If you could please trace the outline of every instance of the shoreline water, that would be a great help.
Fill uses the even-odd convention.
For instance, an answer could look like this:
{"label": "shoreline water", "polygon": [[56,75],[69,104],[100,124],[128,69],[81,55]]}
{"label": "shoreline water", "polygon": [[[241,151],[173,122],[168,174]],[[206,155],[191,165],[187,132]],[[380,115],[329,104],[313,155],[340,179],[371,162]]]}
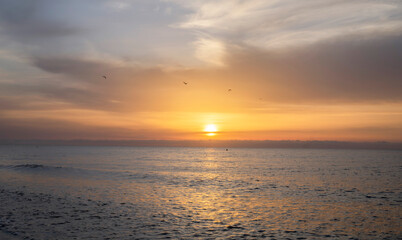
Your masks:
{"label": "shoreline water", "polygon": [[[249,225],[239,219],[232,221],[220,221],[204,219],[198,214],[185,217],[170,213],[168,209],[151,213],[141,212],[140,207],[125,201],[119,203],[80,197],[61,196],[43,193],[35,193],[26,188],[22,190],[0,189],[1,193],[0,202],[4,204],[0,208],[0,212],[6,213],[0,217],[0,239],[10,240],[29,239],[128,239],[195,239],[219,238],[226,239],[260,239],[267,238],[284,239],[288,238],[295,239],[400,239],[402,233],[397,230],[398,224],[389,222],[385,230],[372,225],[375,221],[367,219],[367,215],[354,216],[356,223],[352,225],[361,230],[345,231],[342,215],[333,214],[339,209],[339,205],[332,206],[333,210],[325,210],[326,214],[331,217],[318,224],[309,225],[312,219],[294,219],[300,227],[292,226],[290,220],[288,226],[284,225],[282,228],[265,226],[257,221],[253,224]],[[383,216],[378,216],[378,209],[373,216],[381,221],[387,219]],[[386,208],[388,213],[394,215],[392,208]],[[179,226],[181,222],[186,222],[190,225]],[[292,216],[275,216],[279,219]],[[361,229],[363,223],[368,226]],[[394,221],[399,221],[393,216]]]}
{"label": "shoreline water", "polygon": [[19,238],[16,236],[15,236],[12,234],[5,232],[4,232],[0,230],[0,239],[5,240],[21,240],[21,238]]}
{"label": "shoreline water", "polygon": [[17,238],[38,239],[137,239],[206,239],[210,238],[233,239],[284,238],[298,239],[397,239],[402,237],[402,233],[399,224],[401,220],[402,198],[401,180],[402,158],[400,152],[386,151],[291,150],[235,149],[170,148],[69,147],[50,147],[42,148],[20,146],[0,149],[0,230],[17,234]]}

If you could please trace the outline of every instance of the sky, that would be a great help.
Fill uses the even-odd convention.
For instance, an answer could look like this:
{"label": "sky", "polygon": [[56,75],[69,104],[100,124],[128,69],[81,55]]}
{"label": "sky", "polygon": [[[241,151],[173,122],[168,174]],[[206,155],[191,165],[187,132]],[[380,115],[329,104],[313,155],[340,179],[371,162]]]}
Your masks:
{"label": "sky", "polygon": [[396,0],[177,0],[0,0],[0,139],[26,139],[159,140],[317,140],[402,142],[402,2]]}

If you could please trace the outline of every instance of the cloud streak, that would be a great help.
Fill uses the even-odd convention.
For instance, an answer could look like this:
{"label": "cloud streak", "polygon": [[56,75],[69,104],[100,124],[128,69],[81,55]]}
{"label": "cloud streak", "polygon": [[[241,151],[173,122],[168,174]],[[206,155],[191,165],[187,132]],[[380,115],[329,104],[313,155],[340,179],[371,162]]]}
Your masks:
{"label": "cloud streak", "polygon": [[303,1],[292,0],[280,1],[253,0],[247,1],[238,0],[210,1],[187,1],[178,0],[174,1],[193,11],[187,15],[187,20],[181,23],[179,27],[198,30],[217,38],[223,39],[228,42],[245,43],[258,48],[272,49],[309,44],[328,39],[345,35],[374,33],[391,34],[402,31],[402,3],[395,1],[372,1],[368,0],[354,1],[343,1],[337,0],[319,1],[315,0]]}
{"label": "cloud streak", "polygon": [[397,65],[402,61],[402,35],[388,38],[363,40],[354,38],[340,39],[311,46],[278,53],[252,48],[244,48],[234,52],[228,61],[233,70],[233,78],[243,78],[242,82],[246,83],[245,79],[249,79],[265,89],[259,91],[262,95],[265,91],[264,98],[274,101],[287,101],[291,102],[308,101],[322,102],[341,101],[345,102],[376,101],[401,101],[402,97],[400,93],[402,89],[400,78],[402,71]]}

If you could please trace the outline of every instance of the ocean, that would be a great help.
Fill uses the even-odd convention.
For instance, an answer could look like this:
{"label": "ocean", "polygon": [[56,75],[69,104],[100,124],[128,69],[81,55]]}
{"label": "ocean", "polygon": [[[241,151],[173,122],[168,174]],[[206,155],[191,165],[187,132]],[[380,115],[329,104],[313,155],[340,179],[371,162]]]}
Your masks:
{"label": "ocean", "polygon": [[402,151],[299,149],[272,149],[216,148],[131,147],[37,146],[0,146],[0,231],[20,239],[264,239],[402,239]]}

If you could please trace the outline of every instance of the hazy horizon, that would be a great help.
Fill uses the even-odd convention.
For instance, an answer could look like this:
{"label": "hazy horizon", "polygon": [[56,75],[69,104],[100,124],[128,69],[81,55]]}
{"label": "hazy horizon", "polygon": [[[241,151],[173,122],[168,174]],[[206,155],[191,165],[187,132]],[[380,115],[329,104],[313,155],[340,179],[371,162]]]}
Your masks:
{"label": "hazy horizon", "polygon": [[388,142],[384,141],[366,142],[328,141],[322,141],[308,140],[304,141],[298,140],[220,140],[211,139],[205,140],[104,140],[89,140],[81,139],[59,140],[32,140],[0,140],[0,145],[21,145],[44,146],[101,146],[154,147],[193,147],[216,148],[277,148],[300,149],[361,149],[384,150],[402,150],[402,142]]}

